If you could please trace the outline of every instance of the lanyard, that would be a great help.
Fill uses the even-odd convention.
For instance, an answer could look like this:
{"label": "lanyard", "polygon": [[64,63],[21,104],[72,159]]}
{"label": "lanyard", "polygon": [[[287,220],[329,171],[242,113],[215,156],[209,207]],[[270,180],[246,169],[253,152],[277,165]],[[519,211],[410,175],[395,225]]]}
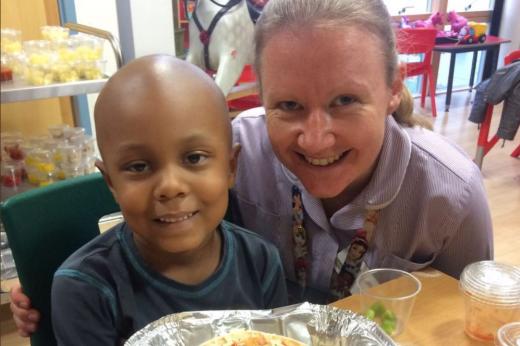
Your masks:
{"label": "lanyard", "polygon": [[[377,224],[380,210],[367,210],[365,216],[363,228],[358,230],[347,246],[339,250],[336,256],[334,268],[332,272],[330,288],[331,294],[339,298],[350,295],[350,289],[360,271],[363,259],[371,243],[374,231]],[[304,210],[301,192],[297,186],[293,185],[292,190],[292,227],[293,249],[294,264],[295,274],[298,284],[303,288],[307,286],[307,281],[308,269],[310,265],[308,258],[308,235],[304,225]]]}

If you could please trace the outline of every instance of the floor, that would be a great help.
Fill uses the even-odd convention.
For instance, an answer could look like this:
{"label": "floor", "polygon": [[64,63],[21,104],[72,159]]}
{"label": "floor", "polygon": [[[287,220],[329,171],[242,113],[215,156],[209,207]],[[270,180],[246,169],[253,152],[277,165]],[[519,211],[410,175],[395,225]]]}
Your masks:
{"label": "floor", "polygon": [[[520,184],[520,159],[511,158],[510,154],[520,143],[520,134],[518,134],[513,142],[506,142],[502,148],[502,143],[497,144],[484,159],[482,171],[487,192],[492,216],[495,235],[495,260],[520,265],[520,251],[518,251],[518,245],[520,241]],[[452,97],[452,103],[449,114],[438,111],[438,115],[434,122],[434,129],[459,144],[472,158],[475,154],[478,131],[477,125],[466,120],[468,116],[471,106],[472,93],[464,91],[455,93]],[[0,309],[0,333],[2,346],[22,346],[29,345],[28,339],[20,338],[16,333],[8,309],[8,305],[2,305]],[[501,108],[496,106],[492,130],[497,127]],[[443,110],[444,95],[437,95],[437,106],[438,110]],[[429,111],[429,100],[425,110],[416,107],[416,113],[428,115]]]}

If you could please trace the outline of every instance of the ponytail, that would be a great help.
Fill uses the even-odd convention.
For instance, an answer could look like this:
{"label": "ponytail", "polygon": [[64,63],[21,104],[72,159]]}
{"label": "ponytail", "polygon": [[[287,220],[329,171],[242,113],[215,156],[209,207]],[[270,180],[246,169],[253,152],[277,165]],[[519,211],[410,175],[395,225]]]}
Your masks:
{"label": "ponytail", "polygon": [[426,128],[432,131],[433,127],[427,118],[420,116],[414,115],[413,110],[413,100],[412,96],[406,86],[403,86],[401,93],[401,100],[399,105],[395,112],[392,114],[395,120],[400,124],[410,127],[418,126]]}

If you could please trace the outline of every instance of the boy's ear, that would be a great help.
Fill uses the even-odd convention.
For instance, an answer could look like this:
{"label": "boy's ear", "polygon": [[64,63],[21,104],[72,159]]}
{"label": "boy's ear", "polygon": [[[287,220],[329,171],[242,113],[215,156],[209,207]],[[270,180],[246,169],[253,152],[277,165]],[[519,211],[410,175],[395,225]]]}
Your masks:
{"label": "boy's ear", "polygon": [[104,162],[100,160],[96,160],[95,165],[101,173],[108,187],[117,203],[118,203],[117,198],[117,196],[112,184],[110,177],[108,174],[104,165]]}
{"label": "boy's ear", "polygon": [[236,176],[238,161],[238,157],[241,149],[241,145],[237,143],[238,144],[234,144],[231,150],[230,161],[230,170],[228,187],[231,189],[234,185]]}

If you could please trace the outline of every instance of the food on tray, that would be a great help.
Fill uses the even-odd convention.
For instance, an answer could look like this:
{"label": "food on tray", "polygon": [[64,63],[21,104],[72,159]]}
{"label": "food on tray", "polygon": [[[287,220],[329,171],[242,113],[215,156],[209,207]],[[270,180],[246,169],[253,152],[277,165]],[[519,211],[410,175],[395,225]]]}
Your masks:
{"label": "food on tray", "polygon": [[294,339],[279,335],[250,330],[236,330],[225,335],[217,337],[203,343],[199,346],[303,346],[306,345]]}

